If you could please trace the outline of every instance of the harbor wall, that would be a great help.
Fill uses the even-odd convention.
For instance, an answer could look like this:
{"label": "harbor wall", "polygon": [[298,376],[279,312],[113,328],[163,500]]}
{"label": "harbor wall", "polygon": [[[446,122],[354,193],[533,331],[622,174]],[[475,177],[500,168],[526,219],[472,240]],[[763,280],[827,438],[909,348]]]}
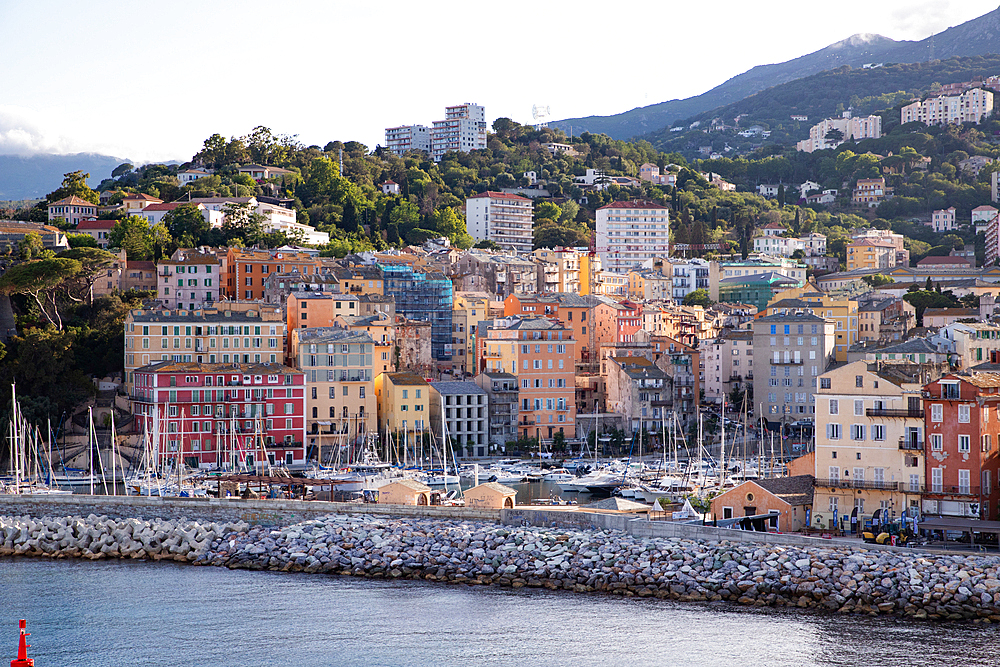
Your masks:
{"label": "harbor wall", "polygon": [[[650,520],[629,514],[613,514],[518,507],[502,510],[501,523],[508,526],[571,527],[585,529],[618,530],[639,538],[677,538],[712,543],[725,542],[806,547],[841,546],[857,546],[860,541],[840,538],[828,539],[795,534],[737,530],[706,525],[667,521]],[[900,551],[913,551],[907,547],[895,547],[888,545],[866,544],[866,548],[873,550]]]}
{"label": "harbor wall", "polygon": [[380,516],[429,518],[500,522],[500,510],[494,510],[441,506],[411,506],[266,499],[149,497],[145,496],[95,496],[74,494],[70,495],[0,495],[0,515],[25,515],[34,517],[55,516],[86,516],[91,514],[119,519],[135,518],[144,520],[185,518],[205,522],[245,522],[252,525],[283,526],[332,514],[360,514]]}

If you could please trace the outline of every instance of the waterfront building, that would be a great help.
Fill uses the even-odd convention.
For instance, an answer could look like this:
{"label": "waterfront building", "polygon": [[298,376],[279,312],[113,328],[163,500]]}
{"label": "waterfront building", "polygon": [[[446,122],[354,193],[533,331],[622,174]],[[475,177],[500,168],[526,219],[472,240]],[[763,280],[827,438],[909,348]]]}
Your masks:
{"label": "waterfront building", "polygon": [[706,347],[707,351],[702,353],[705,358],[705,397],[708,402],[721,403],[724,394],[730,403],[732,393],[742,391],[751,386],[753,379],[753,331],[748,329],[734,330],[725,328],[721,334]]}
{"label": "waterfront building", "polygon": [[956,517],[997,521],[1000,496],[998,484],[1000,433],[1000,374],[992,372],[972,372],[959,374],[951,373],[923,386],[926,449],[924,483],[925,489],[921,505],[921,516]]}
{"label": "waterfront building", "polygon": [[894,517],[920,510],[920,495],[923,489],[924,453],[924,413],[921,402],[922,375],[927,370],[923,365],[903,363],[885,364],[856,361],[820,374],[816,398],[815,471],[816,485],[813,527],[841,528],[844,515],[856,518],[855,527],[864,527],[864,521],[880,509]]}
{"label": "waterfront building", "polygon": [[374,389],[374,342],[368,333],[329,327],[290,330],[291,352],[288,358],[304,373],[307,393],[306,408],[306,422],[311,446],[323,447],[341,446],[348,443],[363,444],[366,435],[376,427],[376,397]]}
{"label": "waterfront building", "polygon": [[[519,403],[518,378],[513,374],[493,371],[489,372],[484,371],[474,377],[474,382],[486,392],[489,430],[489,446],[486,451],[487,454],[502,451],[507,442],[516,441],[518,434],[517,427],[519,411]],[[477,447],[475,456],[481,456]]]}
{"label": "waterfront building", "polygon": [[262,363],[283,364],[285,355],[282,343],[286,331],[279,308],[256,303],[236,302],[218,302],[214,308],[204,308],[196,310],[142,309],[131,310],[125,317],[125,384],[131,386],[135,369],[159,361],[206,363]]}
{"label": "waterfront building", "polygon": [[442,435],[442,416],[444,423],[444,432],[451,445],[449,452],[461,452],[463,456],[485,456],[488,450],[489,438],[488,413],[488,393],[473,381],[442,381],[430,383],[431,395],[429,409],[432,430],[438,438]]}
{"label": "waterfront building", "polygon": [[414,437],[429,430],[429,419],[430,389],[429,384],[424,378],[409,372],[381,373],[375,377],[375,391],[377,399],[379,431],[384,434],[389,433],[395,434],[409,442],[413,442]]}
{"label": "waterfront building", "polygon": [[516,376],[520,382],[519,397],[521,402],[518,427],[522,437],[551,440],[556,432],[562,433],[568,438],[575,437],[575,341],[572,330],[557,321],[541,317],[527,318],[510,317],[481,324],[477,343],[482,369],[487,372],[508,372]]}
{"label": "waterfront building", "polygon": [[236,459],[248,455],[247,465],[262,462],[261,451],[270,465],[301,465],[305,463],[304,374],[281,364],[261,363],[209,363],[163,361],[136,368],[131,407],[139,433],[154,433],[154,419],[158,420],[160,441],[157,445],[161,459],[195,468],[213,468],[224,464],[238,466]]}
{"label": "waterfront building", "polygon": [[607,410],[621,415],[627,430],[634,432],[642,430],[658,436],[663,432],[667,410],[670,405],[671,378],[650,360],[643,357],[622,356],[608,358],[606,365],[607,387],[606,392]]}

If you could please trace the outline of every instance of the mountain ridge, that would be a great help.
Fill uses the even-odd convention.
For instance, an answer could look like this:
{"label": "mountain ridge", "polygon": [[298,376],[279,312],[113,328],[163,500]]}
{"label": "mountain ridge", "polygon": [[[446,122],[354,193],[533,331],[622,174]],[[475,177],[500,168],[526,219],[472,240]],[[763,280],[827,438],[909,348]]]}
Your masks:
{"label": "mountain ridge", "polygon": [[873,33],[858,33],[816,51],[782,63],[758,65],[697,96],[640,107],[615,115],[574,118],[551,122],[551,126],[578,134],[584,131],[607,134],[615,139],[628,139],[663,129],[678,120],[686,119],[738,101],[767,88],[845,65],[855,68],[865,64],[881,62],[912,63],[958,56],[983,55],[1000,51],[1000,7],[993,11],[919,41],[898,41]]}

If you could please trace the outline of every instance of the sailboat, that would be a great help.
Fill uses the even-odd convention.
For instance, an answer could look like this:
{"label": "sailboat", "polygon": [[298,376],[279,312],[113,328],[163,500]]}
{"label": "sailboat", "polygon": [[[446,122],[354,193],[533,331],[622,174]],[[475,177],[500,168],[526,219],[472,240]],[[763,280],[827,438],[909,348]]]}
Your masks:
{"label": "sailboat", "polygon": [[[33,431],[23,414],[19,403],[16,398],[16,387],[12,383],[12,409],[9,423],[10,463],[11,476],[0,480],[0,494],[68,494],[71,492],[53,487],[45,481],[40,453],[41,436],[36,426]],[[47,475],[51,478],[51,455],[47,459]],[[51,440],[47,450],[51,451]]]}

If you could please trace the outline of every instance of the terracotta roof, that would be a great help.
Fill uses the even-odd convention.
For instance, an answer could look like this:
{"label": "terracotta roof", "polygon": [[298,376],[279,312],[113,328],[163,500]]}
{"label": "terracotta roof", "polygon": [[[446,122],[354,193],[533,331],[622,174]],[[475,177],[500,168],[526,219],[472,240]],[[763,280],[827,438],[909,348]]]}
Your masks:
{"label": "terracotta roof", "polygon": [[394,484],[402,486],[414,491],[421,492],[428,492],[432,489],[425,484],[416,480],[407,478],[402,478],[389,483],[386,486]]}
{"label": "terracotta roof", "polygon": [[[171,211],[183,205],[188,205],[188,202],[172,202],[170,203],[163,203],[151,204],[143,210],[147,212],[166,211]],[[193,204],[191,205],[197,206],[197,204]]]}
{"label": "terracotta roof", "polygon": [[980,314],[979,309],[959,308],[927,308],[924,312],[924,317],[942,316],[964,318],[973,317],[978,318]]}
{"label": "terracotta roof", "polygon": [[55,202],[50,203],[49,206],[66,205],[72,205],[96,207],[97,205],[73,195]]}
{"label": "terracotta roof", "polygon": [[117,221],[115,220],[83,220],[78,223],[77,231],[96,230],[109,230],[114,227]]}
{"label": "terracotta roof", "polygon": [[123,200],[137,200],[148,201],[158,203],[162,203],[162,200],[143,193],[131,193],[126,195]]}
{"label": "terracotta roof", "polygon": [[928,256],[917,262],[917,266],[936,265],[949,265],[953,264],[964,265],[969,265],[969,258],[950,256]]}

